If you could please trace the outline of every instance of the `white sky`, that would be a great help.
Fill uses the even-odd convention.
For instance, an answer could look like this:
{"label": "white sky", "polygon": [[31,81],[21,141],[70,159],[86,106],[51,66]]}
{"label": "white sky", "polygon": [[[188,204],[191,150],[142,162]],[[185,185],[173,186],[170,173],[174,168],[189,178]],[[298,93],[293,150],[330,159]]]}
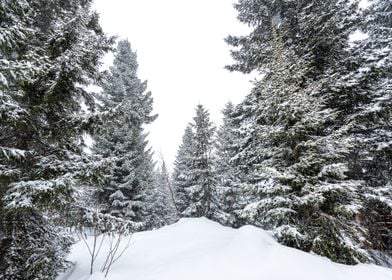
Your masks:
{"label": "white sky", "polygon": [[236,20],[237,13],[233,7],[234,0],[134,0],[95,0],[95,8],[100,15],[101,25],[107,34],[129,39],[133,49],[137,51],[139,66],[139,78],[148,80],[148,84],[154,98],[154,111],[159,114],[158,119],[148,128],[150,132],[150,143],[158,155],[161,151],[170,167],[173,162],[185,128],[195,114],[194,109],[198,103],[205,105],[210,111],[212,120],[219,125],[221,118],[221,111],[225,103],[230,100],[237,104],[251,89],[250,77],[239,73],[231,73],[222,67],[232,62],[229,52],[229,46],[222,40],[229,34],[243,34],[248,28]]}

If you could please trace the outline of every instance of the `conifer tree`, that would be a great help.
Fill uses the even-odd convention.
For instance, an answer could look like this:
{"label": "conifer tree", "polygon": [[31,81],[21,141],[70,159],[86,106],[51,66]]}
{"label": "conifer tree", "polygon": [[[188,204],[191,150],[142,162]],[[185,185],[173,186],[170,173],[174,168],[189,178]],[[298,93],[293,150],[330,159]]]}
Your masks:
{"label": "conifer tree", "polygon": [[192,126],[194,130],[194,152],[192,160],[192,168],[190,176],[193,184],[189,187],[190,193],[190,202],[184,213],[185,215],[194,216],[204,216],[210,218],[214,215],[217,202],[214,191],[215,183],[215,177],[212,163],[214,139],[214,133],[215,129],[210,121],[209,113],[202,105],[198,105],[196,109],[196,116],[194,117]]}
{"label": "conifer tree", "polygon": [[173,221],[177,219],[178,219],[178,211],[173,187],[173,183],[171,179],[170,174],[163,156],[161,156],[161,167],[159,171],[160,176],[158,177],[162,178],[159,180],[162,181],[162,185],[164,185],[165,192],[168,194],[172,211],[171,210],[172,219]]}
{"label": "conifer tree", "polygon": [[[238,48],[232,53],[237,62],[228,69],[246,72],[256,70],[264,73],[265,77],[256,83],[252,92],[242,104],[253,104],[253,109],[241,114],[239,131],[247,131],[237,146],[237,155],[233,157],[243,168],[244,188],[250,203],[241,211],[242,218],[249,222],[273,230],[278,239],[285,244],[321,254],[339,262],[352,263],[371,260],[365,245],[369,238],[366,225],[360,217],[364,214],[364,202],[361,198],[362,188],[368,184],[360,174],[361,164],[357,163],[356,157],[360,150],[370,150],[359,145],[357,129],[364,126],[364,121],[359,118],[380,96],[369,94],[369,81],[385,85],[381,80],[370,80],[361,87],[366,94],[362,99],[356,83],[361,80],[361,59],[350,46],[349,36],[358,26],[358,10],[354,1],[325,1],[317,4],[313,1],[243,1],[236,5],[241,21],[253,27],[253,31],[247,36],[227,38],[228,43]],[[387,104],[382,118],[368,118],[368,127],[385,127],[388,131],[388,123],[383,121],[388,114]],[[362,142],[377,146],[374,137],[364,137]],[[384,70],[382,76],[389,72]]]}
{"label": "conifer tree", "polygon": [[240,226],[251,223],[247,216],[242,214],[242,210],[247,204],[252,202],[254,198],[253,185],[258,179],[257,169],[253,168],[254,164],[258,162],[262,154],[257,152],[261,143],[259,140],[257,132],[257,112],[258,108],[257,95],[252,92],[239,104],[234,108],[229,117],[231,126],[226,129],[222,128],[223,132],[232,134],[232,142],[230,146],[221,146],[218,150],[222,149],[230,159],[228,159],[231,169],[231,173],[235,176],[231,182],[232,193],[236,202],[232,218],[234,219],[234,226]]}
{"label": "conifer tree", "polygon": [[209,118],[209,113],[202,105],[198,105],[196,109],[196,115],[193,122],[186,128],[182,144],[180,147],[175,164],[174,179],[173,178],[176,195],[176,199],[180,213],[180,215],[188,217],[198,217],[203,216],[211,219],[218,220],[221,214],[216,189],[216,181],[213,162],[214,133],[215,129]]}
{"label": "conifer tree", "polygon": [[381,260],[389,257],[392,261],[392,240],[390,222],[392,210],[392,146],[391,137],[392,125],[391,121],[392,117],[392,51],[391,47],[392,41],[392,4],[388,1],[372,1],[372,5],[361,13],[361,23],[358,28],[368,36],[362,40],[357,40],[351,44],[351,49],[354,54],[343,62],[349,66],[347,73],[339,79],[339,84],[344,85],[344,90],[354,93],[349,104],[351,125],[350,132],[356,139],[355,151],[352,164],[355,168],[355,174],[364,181],[361,191],[361,198],[364,203],[364,210],[360,218],[368,227],[369,237],[367,247],[372,249],[373,254],[377,249],[376,258],[380,256]]}
{"label": "conifer tree", "polygon": [[187,208],[189,197],[186,189],[193,184],[191,182],[192,159],[194,152],[194,133],[190,124],[188,124],[184,132],[182,139],[182,143],[179,148],[174,165],[174,169],[172,177],[173,184],[173,188],[175,195],[175,201],[179,214],[181,214]]}
{"label": "conifer tree", "polygon": [[170,224],[176,221],[177,217],[176,210],[173,198],[172,198],[169,174],[167,170],[164,160],[156,171],[155,169],[154,180],[154,192],[151,197],[153,201],[150,201],[153,215],[152,219],[154,222],[154,226],[158,227]]}
{"label": "conifer tree", "polygon": [[218,218],[220,223],[235,226],[233,225],[238,225],[238,212],[241,208],[242,193],[240,192],[237,168],[231,159],[235,156],[236,132],[233,113],[235,109],[233,103],[228,102],[222,111],[223,115],[223,123],[217,133],[216,148],[216,152],[214,165],[217,179],[216,184],[216,192],[222,215]]}
{"label": "conifer tree", "polygon": [[149,197],[153,195],[154,171],[154,163],[152,159],[152,153],[148,146],[147,134],[143,133],[143,125],[151,123],[156,117],[152,112],[153,99],[150,92],[146,92],[147,83],[140,80],[137,75],[138,65],[135,52],[132,51],[129,41],[123,40],[118,43],[113,65],[107,78],[103,85],[102,99],[104,110],[112,110],[116,112],[106,125],[105,131],[97,137],[95,148],[96,153],[114,161],[114,167],[111,174],[105,178],[105,186],[97,192],[104,213],[108,213],[117,217],[130,219],[136,222],[147,222],[147,218],[151,210],[148,203]]}
{"label": "conifer tree", "polygon": [[54,211],[64,207],[72,200],[73,190],[83,182],[90,184],[99,182],[102,165],[98,157],[94,163],[88,156],[83,154],[83,132],[96,130],[97,115],[89,118],[80,114],[80,102],[84,101],[93,110],[93,96],[83,88],[99,79],[99,60],[111,45],[111,40],[106,37],[99,26],[97,14],[91,11],[91,1],[23,1],[6,0],[0,3],[0,52],[1,56],[0,63],[0,160],[0,279],[54,279],[56,275],[65,265],[64,261],[70,242],[53,223],[51,217]]}

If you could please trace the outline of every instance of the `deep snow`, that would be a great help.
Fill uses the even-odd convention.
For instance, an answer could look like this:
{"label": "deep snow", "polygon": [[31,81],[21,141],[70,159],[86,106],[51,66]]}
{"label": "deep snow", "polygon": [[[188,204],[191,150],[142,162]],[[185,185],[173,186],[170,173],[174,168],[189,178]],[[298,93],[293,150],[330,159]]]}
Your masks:
{"label": "deep snow", "polygon": [[[210,280],[259,280],[263,279],[280,280],[368,280],[392,280],[392,270],[372,265],[366,265],[348,266],[334,263],[327,259],[284,246],[277,243],[267,232],[252,226],[247,226],[237,229],[222,226],[205,218],[193,218],[191,219],[182,219],[174,224],[157,230],[137,233],[132,238],[132,245],[119,261],[114,265],[107,279],[112,280]],[[73,248],[69,259],[77,264],[70,276],[57,279],[78,280],[98,280],[105,279],[99,272],[89,277],[89,255],[84,244],[80,241]],[[104,244],[96,268],[100,267],[103,261],[106,249]]]}

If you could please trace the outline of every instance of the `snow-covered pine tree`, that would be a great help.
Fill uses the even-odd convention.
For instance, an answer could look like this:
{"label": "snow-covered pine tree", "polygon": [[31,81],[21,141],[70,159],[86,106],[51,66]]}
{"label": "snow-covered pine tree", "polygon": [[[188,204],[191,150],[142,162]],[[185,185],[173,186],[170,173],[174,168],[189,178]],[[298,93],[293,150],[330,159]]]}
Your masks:
{"label": "snow-covered pine tree", "polygon": [[169,174],[167,170],[164,160],[160,165],[155,171],[154,178],[154,191],[151,197],[153,201],[150,201],[152,210],[152,215],[151,220],[154,220],[154,227],[159,227],[173,223],[177,220],[177,215],[175,206],[171,191],[171,184]]}
{"label": "snow-covered pine tree", "polygon": [[320,126],[320,122],[325,121],[328,111],[324,116],[315,110],[320,102],[306,94],[315,88],[315,84],[309,84],[307,88],[301,88],[302,79],[308,69],[308,65],[291,51],[284,48],[282,38],[274,27],[273,29],[275,34],[272,38],[273,48],[270,55],[269,70],[261,81],[255,83],[255,87],[242,103],[237,107],[234,115],[238,123],[234,133],[239,140],[235,141],[234,150],[235,154],[232,160],[237,166],[242,194],[242,199],[247,205],[240,213],[240,222],[251,223],[273,231],[280,241],[292,246],[301,247],[303,238],[303,234],[299,232],[300,222],[296,216],[295,208],[298,200],[293,186],[289,182],[295,178],[295,172],[289,169],[292,162],[292,146],[305,135]]}
{"label": "snow-covered pine tree", "polygon": [[233,189],[233,194],[236,202],[233,218],[235,218],[234,222],[234,226],[238,227],[251,222],[243,215],[242,210],[245,206],[253,200],[254,194],[251,190],[258,177],[257,172],[253,165],[261,158],[261,154],[257,152],[261,143],[258,138],[257,129],[258,105],[257,96],[253,90],[241,103],[236,106],[230,114],[230,126],[227,130],[223,130],[231,134],[232,144],[223,148],[226,152],[226,156],[230,157],[229,162],[231,169],[231,173],[235,176],[230,183]]}
{"label": "snow-covered pine tree", "polygon": [[178,219],[178,210],[176,206],[175,194],[174,193],[173,184],[170,175],[169,171],[168,171],[166,163],[162,155],[161,162],[161,167],[159,171],[160,176],[159,176],[165,191],[168,195],[172,211],[171,209],[170,213],[171,211],[172,220],[174,221]]}
{"label": "snow-covered pine tree", "polygon": [[369,238],[366,245],[374,254],[376,258],[389,255],[389,265],[392,265],[392,228],[390,224],[392,217],[392,128],[392,23],[392,5],[390,1],[379,0],[373,2],[369,8],[361,11],[361,22],[358,29],[366,34],[362,39],[351,42],[350,50],[355,54],[342,62],[347,65],[347,72],[338,79],[336,83],[346,91],[353,93],[348,103],[349,113],[350,132],[355,138],[355,150],[353,154],[352,164],[354,168],[355,175],[362,179],[364,183],[361,188],[361,198],[364,203],[364,211],[358,218],[368,227]]}
{"label": "snow-covered pine tree", "polygon": [[217,199],[216,186],[216,181],[213,163],[214,133],[215,129],[210,121],[209,112],[201,105],[196,106],[196,115],[193,122],[186,128],[182,144],[179,150],[175,164],[175,168],[173,176],[173,183],[176,194],[176,199],[181,216],[192,217],[197,217],[204,216],[211,219],[218,220],[221,213]]}
{"label": "snow-covered pine tree", "polygon": [[93,162],[83,153],[82,136],[85,130],[94,130],[94,122],[79,114],[81,100],[93,107],[92,95],[84,90],[85,86],[95,82],[99,76],[99,60],[111,45],[111,40],[106,37],[99,26],[97,14],[91,11],[91,1],[45,1],[41,0],[25,1],[6,0],[0,2],[0,55],[0,81],[0,186],[0,279],[54,279],[59,270],[64,267],[64,258],[70,243],[51,222],[51,214],[64,206],[72,199],[73,189],[83,181],[91,183],[99,179],[100,161]]}
{"label": "snow-covered pine tree", "polygon": [[174,165],[174,170],[172,176],[173,188],[176,206],[178,210],[179,216],[187,208],[189,199],[187,188],[192,185],[190,173],[192,169],[192,159],[194,152],[194,133],[191,124],[188,124],[184,132],[182,139],[182,143],[179,147]]}
{"label": "snow-covered pine tree", "polygon": [[[227,38],[228,43],[237,48],[232,55],[238,62],[228,69],[246,72],[257,70],[266,74],[264,78],[256,84],[252,92],[246,100],[255,100],[257,107],[252,112],[254,118],[249,118],[254,128],[248,133],[236,159],[246,159],[241,163],[253,173],[244,189],[252,201],[242,212],[243,217],[250,222],[273,230],[280,241],[286,244],[327,256],[338,262],[351,263],[370,260],[369,254],[364,250],[368,237],[366,226],[360,219],[364,209],[360,194],[365,182],[363,177],[358,176],[354,156],[358,153],[357,136],[352,129],[361,123],[353,109],[359,105],[357,92],[345,77],[354,77],[359,68],[352,68],[352,62],[360,59],[350,47],[349,36],[359,26],[356,2],[332,0],[320,2],[308,1],[244,1],[236,5],[241,21],[253,27],[253,31],[247,36]],[[369,122],[377,127],[383,123],[373,118]],[[250,126],[244,121],[241,126],[245,131]],[[253,156],[242,157],[248,151],[253,151]]]}
{"label": "snow-covered pine tree", "polygon": [[[17,99],[18,91],[13,89],[12,84],[16,83],[23,77],[31,80],[35,73],[39,73],[40,69],[38,65],[39,58],[31,48],[29,52],[24,51],[28,43],[27,40],[32,39],[35,33],[28,27],[32,21],[31,16],[27,14],[29,7],[27,1],[5,1],[0,3],[0,15],[2,19],[1,31],[0,52],[1,56],[0,63],[0,114],[1,128],[0,133],[1,149],[0,182],[2,187],[0,189],[0,208],[4,208],[4,196],[7,189],[6,186],[14,178],[15,180],[19,172],[14,166],[23,159],[25,151],[6,146],[6,131],[11,129],[21,121],[24,111],[22,106]],[[18,54],[25,54],[21,59]],[[30,63],[31,67],[26,67]]]}
{"label": "snow-covered pine tree", "polygon": [[138,66],[136,53],[132,51],[129,41],[121,40],[118,44],[113,65],[107,78],[103,85],[103,92],[101,96],[104,110],[113,110],[117,113],[105,124],[106,128],[102,134],[97,136],[95,148],[96,153],[101,155],[105,158],[112,159],[114,163],[113,173],[105,178],[105,186],[97,193],[103,208],[102,211],[118,217],[131,219],[136,222],[146,222],[147,227],[153,226],[154,220],[146,221],[152,210],[148,202],[154,191],[153,187],[154,165],[152,158],[152,153],[148,146],[147,134],[143,133],[143,125],[150,123],[157,118],[152,113],[153,100],[150,92],[146,92],[147,83],[140,80],[137,75]]}
{"label": "snow-covered pine tree", "polygon": [[240,181],[238,177],[237,168],[231,159],[236,155],[236,131],[234,115],[233,115],[235,108],[233,103],[228,102],[222,111],[223,117],[223,124],[218,128],[215,145],[216,147],[214,162],[214,166],[216,174],[216,192],[222,215],[218,218],[220,223],[225,225],[238,226],[238,210],[242,209],[241,205],[243,198],[239,185]]}
{"label": "snow-covered pine tree", "polygon": [[189,187],[190,195],[190,199],[188,207],[184,212],[185,215],[192,216],[204,216],[212,219],[217,210],[216,208],[217,204],[215,190],[216,181],[213,166],[213,155],[214,135],[215,129],[210,119],[208,110],[199,104],[196,109],[196,116],[194,117],[192,126],[194,130],[194,152],[192,160],[191,179],[193,184]]}

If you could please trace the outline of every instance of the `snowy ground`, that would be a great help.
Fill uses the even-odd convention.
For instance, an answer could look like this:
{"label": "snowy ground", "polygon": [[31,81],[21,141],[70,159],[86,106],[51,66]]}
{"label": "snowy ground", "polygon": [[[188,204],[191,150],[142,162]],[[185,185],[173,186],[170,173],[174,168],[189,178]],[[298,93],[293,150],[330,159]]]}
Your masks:
{"label": "snowy ground", "polygon": [[[112,280],[210,280],[259,280],[263,279],[280,280],[352,280],[392,280],[392,270],[376,266],[367,265],[347,266],[334,263],[324,258],[280,245],[266,231],[250,226],[246,226],[239,229],[233,229],[225,227],[204,218],[196,219],[183,219],[175,224],[153,231],[137,233],[133,237],[133,243],[126,253],[114,265],[107,279]],[[89,256],[85,245],[81,242],[74,246],[70,258],[76,265],[70,277],[59,277],[59,280],[98,280],[105,279],[99,272],[89,277]],[[100,257],[95,267],[99,268],[104,258],[105,244]]]}

